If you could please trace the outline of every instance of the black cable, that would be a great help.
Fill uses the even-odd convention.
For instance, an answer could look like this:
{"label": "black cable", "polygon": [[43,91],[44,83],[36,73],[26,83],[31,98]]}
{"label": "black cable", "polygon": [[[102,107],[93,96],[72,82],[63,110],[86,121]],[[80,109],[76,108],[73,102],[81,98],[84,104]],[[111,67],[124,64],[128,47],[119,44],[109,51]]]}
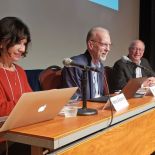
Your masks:
{"label": "black cable", "polygon": [[8,155],[8,141],[5,141],[6,151],[6,155]]}
{"label": "black cable", "polygon": [[108,101],[107,102],[109,101],[110,103],[110,105],[111,117],[109,125],[107,127],[111,126],[113,119],[113,106],[111,102],[110,97],[109,85],[107,79],[105,71],[106,72],[104,69],[104,74],[103,74],[105,82],[105,83],[107,90]]}

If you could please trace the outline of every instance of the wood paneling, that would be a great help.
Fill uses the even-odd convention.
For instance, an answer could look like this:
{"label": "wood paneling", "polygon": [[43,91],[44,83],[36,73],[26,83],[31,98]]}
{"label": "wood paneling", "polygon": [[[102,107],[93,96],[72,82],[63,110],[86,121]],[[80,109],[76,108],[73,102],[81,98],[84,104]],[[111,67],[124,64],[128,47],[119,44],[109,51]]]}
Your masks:
{"label": "wood paneling", "polygon": [[[103,110],[104,104],[100,103],[92,103],[88,102],[88,108],[93,108],[98,110],[98,114],[90,116],[78,116],[74,118],[66,118],[63,116],[58,116],[52,120],[39,123],[28,126],[10,130],[11,131],[6,132],[4,137],[9,140],[28,144],[32,146],[32,154],[34,155],[38,154],[38,155],[42,152],[42,148],[49,148],[55,152],[61,147],[65,145],[70,146],[70,144],[74,144],[75,147],[70,149],[66,152],[61,154],[68,155],[73,154],[79,155],[83,154],[86,155],[90,153],[95,155],[102,154],[112,155],[123,154],[130,154],[140,153],[144,152],[146,154],[141,154],[143,155],[147,155],[147,151],[150,152],[154,150],[155,144],[153,139],[155,139],[154,132],[155,127],[153,122],[155,122],[155,115],[153,111],[147,114],[140,116],[139,113],[151,108],[154,107],[155,98],[151,96],[146,96],[142,98],[136,98],[128,100],[129,104],[128,108],[122,111],[117,112],[113,111],[115,123],[122,121],[130,117],[136,118],[131,121],[132,120],[126,120],[120,124],[114,125],[112,129],[106,130],[94,138],[89,139],[88,141],[82,140],[83,142],[75,146],[75,141],[80,139],[85,136],[88,136],[102,129],[103,129],[103,123],[110,121],[111,115],[111,110]],[[105,128],[110,124],[106,123]],[[137,119],[135,115],[138,115]]]}
{"label": "wood paneling", "polygon": [[142,114],[142,116],[140,115],[137,117],[119,125],[120,126],[116,126],[108,131],[104,132],[100,134],[95,137],[81,143],[65,151],[66,152],[59,153],[59,155],[89,155],[87,154],[96,155],[150,155],[155,149],[155,110],[153,110]]}

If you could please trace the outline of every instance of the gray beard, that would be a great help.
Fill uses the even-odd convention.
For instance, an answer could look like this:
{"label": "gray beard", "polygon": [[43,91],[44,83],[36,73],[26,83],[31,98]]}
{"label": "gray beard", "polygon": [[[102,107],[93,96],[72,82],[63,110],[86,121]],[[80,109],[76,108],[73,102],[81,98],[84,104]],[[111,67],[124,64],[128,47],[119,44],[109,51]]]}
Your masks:
{"label": "gray beard", "polygon": [[106,56],[102,57],[100,57],[100,62],[103,64],[106,59]]}

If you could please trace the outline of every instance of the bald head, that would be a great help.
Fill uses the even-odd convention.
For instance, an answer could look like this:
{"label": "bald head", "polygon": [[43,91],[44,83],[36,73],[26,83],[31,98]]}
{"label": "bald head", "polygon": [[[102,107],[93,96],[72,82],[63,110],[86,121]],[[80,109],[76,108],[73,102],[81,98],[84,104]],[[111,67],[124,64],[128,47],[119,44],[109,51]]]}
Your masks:
{"label": "bald head", "polygon": [[145,45],[143,41],[139,40],[134,40],[130,43],[129,48],[129,49],[134,47],[135,45],[140,44],[143,48],[144,49],[145,49]]}
{"label": "bald head", "polygon": [[109,37],[109,31],[107,29],[100,27],[94,27],[90,29],[87,35],[86,42],[90,41],[88,40],[93,40],[100,37],[101,34],[106,36],[107,34]]}
{"label": "bald head", "polygon": [[135,63],[140,63],[140,61],[143,56],[145,48],[144,42],[140,40],[135,40],[131,42],[129,46],[129,54],[128,55],[131,60]]}
{"label": "bald head", "polygon": [[87,49],[89,52],[91,56],[92,60],[94,64],[98,63],[98,62],[103,60],[104,62],[106,59],[106,57],[108,53],[110,50],[111,41],[110,37],[109,32],[107,29],[100,27],[95,27],[91,29],[90,29],[87,35],[86,41],[87,45]]}

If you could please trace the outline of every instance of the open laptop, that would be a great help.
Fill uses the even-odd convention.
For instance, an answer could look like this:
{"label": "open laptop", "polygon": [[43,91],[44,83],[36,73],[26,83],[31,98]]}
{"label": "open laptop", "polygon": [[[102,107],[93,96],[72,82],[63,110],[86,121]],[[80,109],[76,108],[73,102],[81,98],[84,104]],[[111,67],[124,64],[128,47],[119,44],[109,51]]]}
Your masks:
{"label": "open laptop", "polygon": [[[142,92],[138,91],[142,84],[147,78],[148,77],[143,77],[139,78],[134,78],[130,79],[126,85],[122,90],[122,91],[119,92],[122,93],[123,93],[126,98],[127,99],[135,97],[142,97],[144,96],[146,92]],[[106,103],[108,101],[109,97],[110,96],[102,96],[100,97],[87,100],[93,102],[97,102]]]}
{"label": "open laptop", "polygon": [[121,93],[123,93],[125,95],[126,99],[133,98],[134,97],[138,97],[139,96],[140,97],[141,96],[142,98],[142,94],[137,94],[137,96],[136,95],[137,90],[140,88],[141,88],[142,83],[147,79],[147,77],[144,77],[140,78],[136,78],[130,79],[126,85],[122,90]]}
{"label": "open laptop", "polygon": [[55,89],[44,91],[33,92],[25,93],[22,95],[14,108],[0,129],[0,132],[28,125],[44,121],[52,119],[58,114],[65,104],[66,104],[76,91],[77,89],[77,87],[72,87],[74,88]]}

